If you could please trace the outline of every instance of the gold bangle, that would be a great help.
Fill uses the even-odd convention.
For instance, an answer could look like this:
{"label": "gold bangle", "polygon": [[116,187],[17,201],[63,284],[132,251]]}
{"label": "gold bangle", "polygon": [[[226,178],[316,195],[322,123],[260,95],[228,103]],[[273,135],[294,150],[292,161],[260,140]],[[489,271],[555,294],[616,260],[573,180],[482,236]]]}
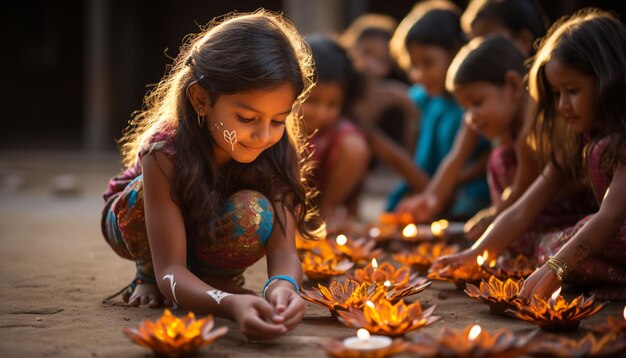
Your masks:
{"label": "gold bangle", "polygon": [[568,271],[568,264],[563,260],[555,256],[551,257],[548,257],[550,258],[548,259],[553,261],[566,272]]}
{"label": "gold bangle", "polygon": [[560,267],[556,266],[553,262],[549,261],[547,261],[546,264],[554,273],[561,282],[563,279],[563,271]]}
{"label": "gold bangle", "polygon": [[561,281],[565,276],[567,274],[568,266],[563,260],[555,257],[550,257],[546,262],[546,263],[559,277]]}

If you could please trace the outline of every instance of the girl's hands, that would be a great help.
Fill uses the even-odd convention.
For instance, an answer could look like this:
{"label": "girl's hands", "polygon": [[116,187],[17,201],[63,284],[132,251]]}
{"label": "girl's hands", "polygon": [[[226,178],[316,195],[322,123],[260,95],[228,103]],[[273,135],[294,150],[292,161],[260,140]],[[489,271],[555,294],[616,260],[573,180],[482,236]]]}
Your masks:
{"label": "girl's hands", "polygon": [[495,220],[496,216],[494,207],[490,207],[480,211],[476,214],[469,220],[468,220],[464,226],[464,229],[466,237],[469,241],[474,242],[480,238],[480,237],[491,223]]}
{"label": "girl's hands", "polygon": [[522,300],[528,301],[536,295],[540,298],[545,299],[549,298],[562,284],[557,275],[548,265],[545,264],[539,268],[525,280],[523,287],[518,296]]}
{"label": "girl's hands", "polygon": [[305,313],[305,304],[303,300],[293,289],[293,287],[279,286],[275,282],[276,287],[273,287],[267,299],[273,307],[276,314],[282,318],[282,322],[290,332],[302,319]]}
{"label": "girl's hands", "polygon": [[285,318],[276,312],[273,306],[268,302],[259,297],[248,295],[235,295],[231,297],[231,311],[234,319],[238,324],[240,329],[249,339],[262,340],[267,340],[275,338],[287,332],[288,329],[285,323]]}
{"label": "girl's hands", "polygon": [[436,214],[436,209],[438,205],[438,198],[430,194],[420,194],[412,196],[406,198],[399,203],[395,211],[396,213],[400,214],[406,212],[411,214],[416,222],[432,222]]}
{"label": "girl's hands", "polygon": [[469,249],[453,255],[443,256],[436,260],[430,268],[428,272],[436,272],[448,267],[451,269],[457,269],[461,267],[473,268],[474,270],[478,270],[478,266],[476,262],[476,257],[480,254],[475,251],[471,249]]}

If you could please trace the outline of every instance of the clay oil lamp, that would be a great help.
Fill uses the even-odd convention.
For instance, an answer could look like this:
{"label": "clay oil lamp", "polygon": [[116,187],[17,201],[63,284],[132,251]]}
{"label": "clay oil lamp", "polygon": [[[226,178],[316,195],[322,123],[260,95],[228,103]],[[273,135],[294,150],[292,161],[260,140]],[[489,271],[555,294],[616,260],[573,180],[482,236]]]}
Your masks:
{"label": "clay oil lamp", "polygon": [[442,256],[448,255],[452,255],[458,252],[458,247],[453,245],[448,245],[442,242],[424,242],[419,244],[415,250],[410,252],[404,252],[392,255],[392,257],[395,261],[414,268],[417,272],[425,272],[428,270],[435,260]]}
{"label": "clay oil lamp", "polygon": [[302,260],[302,267],[303,271],[310,280],[319,281],[323,281],[327,280],[333,276],[343,275],[354,266],[354,263],[347,260],[342,260],[332,254],[328,256],[322,256],[316,255],[310,252],[306,252]]}
{"label": "clay oil lamp", "polygon": [[328,308],[333,316],[335,316],[340,309],[345,311],[351,308],[360,309],[365,305],[365,302],[371,299],[377,299],[384,294],[384,291],[377,291],[377,285],[369,283],[361,283],[347,278],[342,284],[335,280],[327,287],[320,284],[311,290],[301,289],[300,296],[304,299]]}
{"label": "clay oil lamp", "polygon": [[492,313],[504,316],[507,309],[515,308],[514,302],[517,298],[517,296],[523,285],[523,279],[516,280],[506,279],[506,281],[500,281],[497,277],[492,275],[488,281],[482,280],[479,287],[469,283],[467,283],[465,292],[472,298],[489,306]]}
{"label": "clay oil lamp", "polygon": [[338,358],[376,358],[389,357],[404,352],[407,347],[407,343],[401,339],[392,340],[391,338],[384,336],[371,335],[366,329],[361,328],[357,332],[357,337],[348,337],[342,341],[334,340],[327,340],[322,346],[328,355]]}
{"label": "clay oil lamp", "polygon": [[379,257],[382,253],[382,249],[373,249],[376,244],[375,240],[370,240],[366,238],[354,239],[355,240],[350,239],[345,235],[341,234],[336,237],[334,247],[337,253],[342,254],[350,258],[351,262],[358,263],[368,261],[375,257]]}
{"label": "clay oil lamp", "polygon": [[607,302],[594,305],[594,295],[586,299],[582,294],[569,302],[564,297],[560,295],[561,288],[558,288],[551,296],[549,300],[545,300],[536,296],[531,299],[529,304],[527,305],[519,300],[515,301],[516,310],[507,310],[506,312],[517,318],[537,325],[546,331],[561,332],[575,331],[579,326],[581,319],[588,317],[598,312],[603,309]]}
{"label": "clay oil lamp", "polygon": [[202,319],[196,319],[193,313],[189,312],[186,317],[182,318],[175,317],[167,308],[162,317],[155,322],[144,320],[135,328],[124,327],[122,332],[135,343],[143,347],[150,349],[156,354],[172,357],[189,354],[195,352],[200,348],[204,346],[212,343],[227,332],[227,327],[223,327],[213,330],[214,324],[213,317],[210,315]]}
{"label": "clay oil lamp", "polygon": [[482,269],[500,279],[504,280],[508,278],[515,279],[525,278],[534,272],[536,266],[529,262],[528,258],[523,255],[518,255],[515,259],[504,257],[499,257],[494,264],[487,265],[483,265]]}
{"label": "clay oil lamp", "polygon": [[531,353],[535,355],[555,357],[624,357],[626,353],[626,338],[615,333],[611,333],[596,337],[593,333],[589,332],[580,339],[573,339],[563,336],[552,336],[542,339]]}
{"label": "clay oil lamp", "polygon": [[354,275],[354,279],[359,282],[375,283],[383,287],[385,291],[385,295],[388,300],[392,301],[418,293],[430,286],[432,282],[423,277],[420,277],[416,274],[411,274],[409,267],[403,266],[397,269],[388,262],[384,262],[379,266],[376,259],[372,259],[372,261],[362,269],[355,270]]}
{"label": "clay oil lamp", "polygon": [[335,250],[331,242],[326,238],[318,240],[310,240],[302,238],[300,235],[296,235],[296,247],[299,253],[301,260],[305,254],[309,252],[314,254],[318,256],[329,257],[335,255]]}
{"label": "clay oil lamp", "polygon": [[606,322],[599,324],[592,328],[594,331],[602,333],[609,333],[626,334],[626,306],[624,306],[623,314],[623,318],[611,316],[609,316]]}
{"label": "clay oil lamp", "polygon": [[429,325],[440,319],[440,317],[431,315],[437,305],[435,305],[426,310],[422,310],[420,303],[417,301],[407,305],[401,300],[394,304],[384,298],[380,298],[375,302],[368,300],[362,310],[351,309],[348,311],[337,311],[340,321],[347,326],[359,328],[364,328],[373,333],[388,336],[398,336]]}
{"label": "clay oil lamp", "polygon": [[524,354],[530,350],[537,332],[533,331],[523,336],[517,336],[510,332],[508,329],[504,328],[492,334],[477,325],[472,326],[468,326],[462,331],[456,331],[446,327],[441,332],[440,336],[436,338],[428,334],[423,335],[415,339],[409,346],[410,351],[418,354],[423,357],[483,357],[488,358],[503,357],[512,358]]}

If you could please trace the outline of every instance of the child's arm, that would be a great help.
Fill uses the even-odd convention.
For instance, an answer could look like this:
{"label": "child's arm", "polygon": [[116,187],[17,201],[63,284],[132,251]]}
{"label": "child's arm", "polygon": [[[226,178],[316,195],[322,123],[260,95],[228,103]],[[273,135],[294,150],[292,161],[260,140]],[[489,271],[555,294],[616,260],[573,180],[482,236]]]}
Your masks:
{"label": "child's arm", "polygon": [[[626,170],[626,164],[619,163],[614,176],[606,192],[598,212],[556,253],[555,257],[564,261],[568,266],[568,271],[571,272],[605,246],[617,235],[626,218]],[[523,289],[520,293],[521,297],[531,298],[535,295],[540,297],[547,298],[562,284],[552,269],[545,264],[532,274],[525,282]]]}
{"label": "child's arm", "polygon": [[436,271],[447,265],[460,266],[472,265],[476,266],[476,257],[487,249],[491,258],[495,257],[527,230],[535,218],[557,193],[564,181],[562,174],[551,165],[547,165],[542,175],[538,177],[520,199],[496,218],[479,239],[471,248],[457,255],[441,258],[434,263],[430,270]]}
{"label": "child's arm", "polygon": [[388,80],[383,82],[385,86],[388,90],[391,103],[391,107],[400,109],[403,115],[404,143],[409,153],[414,153],[418,134],[418,125],[420,116],[419,107],[407,96],[407,86],[397,81]]}
{"label": "child's arm", "polygon": [[286,328],[270,304],[258,297],[250,295],[236,295],[220,291],[208,285],[187,269],[187,246],[184,222],[180,208],[173,202],[170,181],[174,168],[170,158],[159,152],[143,157],[144,200],[146,224],[156,280],[160,291],[169,300],[182,308],[199,312],[205,312],[237,321],[243,333],[252,338],[272,338],[286,332]]}
{"label": "child's arm", "polygon": [[465,163],[478,143],[480,137],[463,122],[462,122],[451,150],[441,163],[435,175],[426,188],[423,193],[408,198],[402,201],[398,206],[395,212],[408,212],[412,213],[416,221],[422,222],[426,221],[430,221],[443,209],[450,198],[459,179],[459,174],[462,170]]}
{"label": "child's arm", "polygon": [[[268,277],[283,276],[287,276],[293,278],[299,287],[302,281],[302,266],[297,254],[297,250],[295,244],[295,219],[291,212],[287,209],[283,203],[278,202],[274,202],[274,206],[276,210],[273,230],[266,247]],[[304,316],[305,310],[305,304],[298,294],[293,284],[286,280],[276,280],[272,283],[270,283],[264,293],[265,299],[271,303],[277,313],[283,317],[285,326],[290,330],[296,326]],[[284,226],[284,233],[278,222],[279,217]]]}
{"label": "child's arm", "polygon": [[322,192],[319,206],[320,214],[325,218],[331,220],[335,214],[335,210],[353,191],[366,172],[371,154],[366,141],[361,136],[353,135],[348,135],[340,141],[337,156],[332,164],[332,171],[328,174],[327,181],[324,185],[326,189]]}
{"label": "child's arm", "polygon": [[466,225],[467,236],[469,240],[474,241],[479,237],[498,215],[517,201],[533,182],[539,174],[537,164],[532,150],[529,146],[524,136],[520,136],[515,143],[515,150],[517,162],[517,166],[512,184],[507,189],[503,191],[500,202],[497,203],[486,209],[482,210],[468,221]]}
{"label": "child's arm", "polygon": [[376,128],[370,128],[367,133],[372,151],[376,157],[397,171],[397,173],[403,177],[413,192],[420,192],[424,190],[428,184],[429,179],[428,175],[421,170],[414,162],[406,150],[397,144],[381,131]]}

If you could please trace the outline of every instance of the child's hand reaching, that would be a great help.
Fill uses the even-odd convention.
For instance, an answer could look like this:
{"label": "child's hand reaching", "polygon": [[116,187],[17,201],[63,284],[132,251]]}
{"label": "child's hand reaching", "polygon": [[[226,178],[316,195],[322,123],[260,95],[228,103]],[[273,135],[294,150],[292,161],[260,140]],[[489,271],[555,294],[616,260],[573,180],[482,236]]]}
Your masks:
{"label": "child's hand reaching", "polygon": [[276,286],[270,293],[268,299],[277,314],[283,319],[282,323],[287,327],[287,330],[291,330],[301,321],[304,316],[305,310],[305,305],[302,299],[293,289],[293,288],[281,286]]}
{"label": "child's hand reaching", "polygon": [[275,338],[287,332],[288,329],[285,323],[285,318],[279,314],[270,303],[259,297],[248,295],[234,295],[232,311],[233,318],[238,324],[241,331],[250,339],[263,340],[267,340]]}
{"label": "child's hand reaching", "polygon": [[468,220],[464,226],[465,235],[468,240],[474,242],[480,238],[487,228],[495,219],[495,208],[490,207],[480,211],[476,214],[469,220]]}
{"label": "child's hand reaching", "polygon": [[473,267],[476,271],[478,268],[475,258],[480,254],[471,249],[469,249],[453,255],[443,256],[436,260],[430,268],[428,272],[436,272],[448,267],[452,269],[456,269],[462,267],[466,267],[468,268]]}
{"label": "child's hand reaching", "polygon": [[436,214],[436,208],[438,205],[438,200],[434,195],[428,194],[420,194],[406,198],[399,203],[395,211],[395,212],[399,214],[407,212],[412,214],[413,218],[416,222],[432,222]]}
{"label": "child's hand reaching", "polygon": [[540,298],[545,299],[549,298],[562,284],[555,272],[546,264],[545,264],[539,268],[525,280],[523,287],[518,296],[521,300],[529,300],[536,295]]}

